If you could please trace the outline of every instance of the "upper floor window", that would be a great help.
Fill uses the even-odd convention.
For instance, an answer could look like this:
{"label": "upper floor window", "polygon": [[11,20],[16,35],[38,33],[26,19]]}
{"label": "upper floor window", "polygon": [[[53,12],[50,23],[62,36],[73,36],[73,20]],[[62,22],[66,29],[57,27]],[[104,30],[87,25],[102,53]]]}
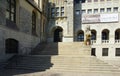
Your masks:
{"label": "upper floor window", "polygon": [[86,12],[86,10],[82,10],[82,14],[85,14]]}
{"label": "upper floor window", "polygon": [[94,13],[98,13],[98,9],[94,9]]}
{"label": "upper floor window", "polygon": [[106,0],[100,0],[102,2]]}
{"label": "upper floor window", "polygon": [[92,0],[87,0],[87,2],[92,2]]}
{"label": "upper floor window", "polygon": [[111,12],[111,8],[107,8],[107,12]]}
{"label": "upper floor window", "polygon": [[61,11],[64,12],[64,7],[61,7]]}
{"label": "upper floor window", "polygon": [[113,12],[118,12],[118,7],[114,7],[113,10]]}
{"label": "upper floor window", "polygon": [[105,9],[104,8],[100,8],[100,13],[104,13],[105,11]]}
{"label": "upper floor window", "polygon": [[76,10],[75,14],[76,12],[76,15],[80,15],[80,10]]}
{"label": "upper floor window", "polygon": [[35,35],[36,35],[36,14],[33,10],[32,15],[32,34]]}
{"label": "upper floor window", "polygon": [[98,2],[98,0],[94,0],[94,2]]}
{"label": "upper floor window", "polygon": [[92,13],[92,9],[88,9],[88,12],[86,13],[91,14]]}
{"label": "upper floor window", "polygon": [[6,14],[6,18],[14,22],[17,20],[15,20],[16,18],[16,1],[14,0],[7,0],[7,5]]}

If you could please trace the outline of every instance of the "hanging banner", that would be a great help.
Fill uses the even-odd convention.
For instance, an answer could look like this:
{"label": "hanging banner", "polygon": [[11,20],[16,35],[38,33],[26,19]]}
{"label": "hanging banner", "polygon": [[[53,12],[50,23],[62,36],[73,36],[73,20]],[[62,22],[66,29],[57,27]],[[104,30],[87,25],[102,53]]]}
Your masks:
{"label": "hanging banner", "polygon": [[83,15],[82,18],[82,23],[94,23],[107,22],[118,22],[119,21],[119,17],[118,14],[102,14],[96,15],[97,14],[93,15]]}

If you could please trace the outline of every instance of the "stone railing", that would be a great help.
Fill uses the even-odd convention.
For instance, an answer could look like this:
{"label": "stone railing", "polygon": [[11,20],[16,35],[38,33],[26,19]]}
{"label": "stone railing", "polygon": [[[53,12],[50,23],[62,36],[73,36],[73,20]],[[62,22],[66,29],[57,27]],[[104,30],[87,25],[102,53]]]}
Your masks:
{"label": "stone railing", "polygon": [[96,40],[91,40],[91,45],[95,44],[96,42]]}
{"label": "stone railing", "polygon": [[102,43],[109,43],[109,40],[102,40]]}
{"label": "stone railing", "polygon": [[120,43],[120,39],[116,39],[118,40],[115,40],[115,43]]}

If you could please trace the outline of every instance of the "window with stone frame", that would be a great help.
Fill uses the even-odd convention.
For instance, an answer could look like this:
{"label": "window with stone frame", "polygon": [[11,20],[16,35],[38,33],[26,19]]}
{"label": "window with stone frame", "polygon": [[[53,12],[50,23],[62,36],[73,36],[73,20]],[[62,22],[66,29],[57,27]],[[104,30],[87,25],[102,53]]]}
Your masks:
{"label": "window with stone frame", "polygon": [[36,14],[33,10],[32,15],[32,35],[36,35]]}
{"label": "window with stone frame", "polygon": [[6,19],[10,20],[11,21],[16,22],[16,0],[7,0],[7,4],[6,13]]}
{"label": "window with stone frame", "polygon": [[87,2],[92,2],[92,0],[87,0]]}
{"label": "window with stone frame", "polygon": [[120,56],[120,48],[116,48],[116,51],[115,56]]}
{"label": "window with stone frame", "polygon": [[108,56],[108,48],[102,48],[102,56]]}

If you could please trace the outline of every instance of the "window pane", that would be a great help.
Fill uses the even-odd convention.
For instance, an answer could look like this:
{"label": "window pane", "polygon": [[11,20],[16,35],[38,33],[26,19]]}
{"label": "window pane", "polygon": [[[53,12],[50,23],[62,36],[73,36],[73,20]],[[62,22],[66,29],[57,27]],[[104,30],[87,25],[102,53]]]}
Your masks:
{"label": "window pane", "polygon": [[59,7],[58,8],[57,6],[56,11],[59,12]]}
{"label": "window pane", "polygon": [[85,14],[86,12],[86,10],[82,10],[82,14]]}
{"label": "window pane", "polygon": [[88,14],[91,14],[92,13],[92,9],[88,9]]}
{"label": "window pane", "polygon": [[102,56],[108,56],[108,48],[103,48],[102,51]]}
{"label": "window pane", "polygon": [[113,12],[118,12],[118,7],[114,7],[113,10]]}
{"label": "window pane", "polygon": [[64,7],[61,7],[61,11],[64,12]]}
{"label": "window pane", "polygon": [[61,12],[61,16],[64,16],[64,12]]}
{"label": "window pane", "polygon": [[107,8],[107,12],[111,12],[111,8]]}
{"label": "window pane", "polygon": [[92,2],[92,0],[87,0],[87,2]]}
{"label": "window pane", "polygon": [[56,16],[59,16],[59,12],[58,13],[57,11]]}
{"label": "window pane", "polygon": [[80,10],[76,10],[76,15],[80,15]]}
{"label": "window pane", "polygon": [[105,11],[104,7],[103,9],[102,7],[100,10],[101,13],[104,13]]}
{"label": "window pane", "polygon": [[94,13],[98,13],[98,9],[94,9]]}
{"label": "window pane", "polygon": [[116,56],[120,56],[120,48],[116,48]]}
{"label": "window pane", "polygon": [[53,7],[51,10],[52,13],[56,11],[55,10]]}

